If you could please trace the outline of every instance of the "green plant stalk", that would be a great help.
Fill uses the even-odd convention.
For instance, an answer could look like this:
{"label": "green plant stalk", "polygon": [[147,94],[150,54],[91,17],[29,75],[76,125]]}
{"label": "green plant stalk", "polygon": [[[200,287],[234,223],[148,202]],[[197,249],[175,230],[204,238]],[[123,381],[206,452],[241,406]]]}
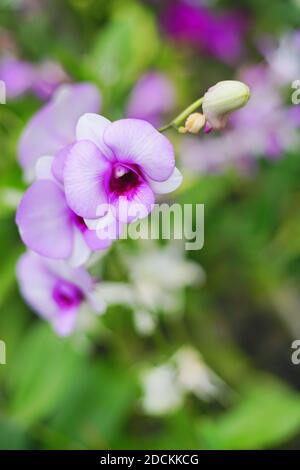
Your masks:
{"label": "green plant stalk", "polygon": [[163,132],[167,130],[172,127],[176,129],[184,122],[189,115],[195,111],[201,106],[203,101],[203,97],[201,97],[185,109],[168,124],[164,126],[159,129],[159,132]]}

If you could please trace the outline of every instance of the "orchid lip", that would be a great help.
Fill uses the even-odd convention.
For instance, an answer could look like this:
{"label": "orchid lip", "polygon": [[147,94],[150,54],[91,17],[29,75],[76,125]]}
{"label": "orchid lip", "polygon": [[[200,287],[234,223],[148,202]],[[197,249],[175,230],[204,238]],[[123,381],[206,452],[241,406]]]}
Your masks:
{"label": "orchid lip", "polygon": [[52,295],[54,300],[60,309],[64,310],[68,310],[78,306],[83,300],[84,296],[81,290],[75,285],[60,278],[55,285],[53,289]]}

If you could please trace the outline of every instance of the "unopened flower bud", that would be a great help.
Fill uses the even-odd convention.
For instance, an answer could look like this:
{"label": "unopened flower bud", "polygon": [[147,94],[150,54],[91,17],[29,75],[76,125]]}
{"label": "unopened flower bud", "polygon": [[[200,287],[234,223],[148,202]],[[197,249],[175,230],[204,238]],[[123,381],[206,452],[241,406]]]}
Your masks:
{"label": "unopened flower bud", "polygon": [[186,120],[185,124],[185,128],[186,132],[192,133],[195,134],[199,132],[204,126],[206,120],[204,115],[200,113],[192,113]]}
{"label": "unopened flower bud", "polygon": [[203,112],[208,122],[213,129],[221,130],[225,127],[229,114],[234,111],[246,105],[250,97],[250,90],[248,86],[242,82],[238,81],[228,80],[219,82],[205,93],[202,106]]}

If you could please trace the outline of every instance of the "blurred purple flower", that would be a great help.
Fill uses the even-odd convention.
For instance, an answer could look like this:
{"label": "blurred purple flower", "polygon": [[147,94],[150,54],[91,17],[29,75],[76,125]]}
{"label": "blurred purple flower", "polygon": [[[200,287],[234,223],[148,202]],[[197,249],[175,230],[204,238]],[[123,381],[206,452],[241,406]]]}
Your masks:
{"label": "blurred purple flower", "polygon": [[270,69],[270,71],[273,75],[274,81],[281,85],[290,85],[295,80],[300,79],[300,30],[297,30],[284,35],[276,45],[276,41],[266,39],[261,41],[260,48],[265,57]]}
{"label": "blurred purple flower", "polygon": [[53,61],[47,60],[36,66],[35,72],[35,76],[32,88],[35,94],[41,99],[46,101],[51,97],[57,88],[61,84],[70,81],[68,76],[60,65]]}
{"label": "blurred purple flower", "polygon": [[248,21],[244,14],[237,12],[228,12],[221,14],[217,14],[207,7],[193,5],[183,0],[179,1],[171,2],[164,12],[162,19],[162,24],[167,33],[174,39],[180,41],[185,42],[199,48],[226,63],[233,64],[239,59],[242,51],[243,36],[247,29]]}
{"label": "blurred purple flower", "polygon": [[85,114],[78,122],[76,131],[77,137],[77,143],[72,146],[65,161],[64,172],[64,182],[67,202],[74,212],[80,216],[92,219],[96,217],[100,206],[109,205],[116,217],[123,222],[129,222],[131,209],[139,207],[143,218],[149,213],[155,200],[155,193],[161,194],[170,192],[178,187],[182,179],[180,172],[175,167],[174,151],[172,144],[150,124],[145,121],[134,119],[122,119],[112,123],[104,117],[94,114]]}
{"label": "blurred purple flower", "polygon": [[17,209],[16,220],[22,239],[26,246],[40,255],[54,259],[67,259],[71,266],[79,266],[86,262],[91,252],[105,249],[113,243],[110,236],[100,238],[99,233],[94,230],[89,230],[83,218],[79,217],[68,207],[65,196],[63,186],[55,177],[52,170],[53,157],[42,157],[38,162],[36,168],[38,180],[27,189]]}
{"label": "blurred purple flower", "polygon": [[274,81],[274,76],[272,70],[261,65],[249,67],[241,71],[240,78],[251,86],[252,96],[247,106],[231,116],[231,121],[233,128],[238,132],[245,135],[245,145],[251,147],[251,140],[252,142],[253,150],[250,154],[254,153],[271,158],[277,158],[285,151],[294,147],[299,140],[298,131],[298,117],[291,112],[292,108],[286,106],[282,97],[280,90]]}
{"label": "blurred purple flower", "polygon": [[19,162],[26,173],[28,179],[32,179],[35,165],[40,156],[55,156],[66,147],[75,141],[75,130],[78,119],[86,112],[96,112],[100,109],[101,99],[99,91],[93,84],[86,83],[61,85],[54,94],[50,102],[40,109],[32,118],[26,126],[20,138],[18,149]]}
{"label": "blurred purple flower", "polygon": [[192,171],[206,172],[211,171],[219,171],[228,165],[243,162],[248,162],[259,157],[266,157],[270,159],[278,158],[286,151],[295,147],[299,141],[298,131],[299,127],[299,113],[293,112],[293,109],[285,106],[279,90],[274,84],[273,77],[267,66],[254,66],[243,70],[239,78],[251,87],[251,98],[247,106],[235,112],[230,119],[231,128],[223,134],[218,136],[210,136],[203,140],[188,138],[182,142],[181,148],[183,164]]}
{"label": "blurred purple flower", "polygon": [[51,61],[45,61],[40,64],[33,64],[29,62],[21,60],[13,56],[2,57],[0,61],[0,80],[4,81],[6,85],[7,98],[15,99],[31,91],[35,93],[41,100],[47,100],[51,97],[55,90],[60,84],[69,80],[67,75],[58,63]]}
{"label": "blurred purple flower", "polygon": [[129,98],[126,113],[126,117],[141,119],[148,121],[155,127],[160,127],[163,116],[172,110],[175,104],[175,89],[172,83],[164,74],[152,71],[142,76],[138,81],[133,89]]}
{"label": "blurred purple flower", "polygon": [[70,334],[74,330],[80,310],[84,303],[87,303],[91,309],[97,313],[101,313],[105,310],[105,305],[94,289],[95,285],[94,281],[86,270],[82,268],[75,269],[70,267],[65,263],[61,261],[53,261],[45,259],[31,252],[27,252],[20,259],[17,265],[17,277],[21,293],[26,301],[37,314],[51,323],[55,331],[60,335],[65,336]]}

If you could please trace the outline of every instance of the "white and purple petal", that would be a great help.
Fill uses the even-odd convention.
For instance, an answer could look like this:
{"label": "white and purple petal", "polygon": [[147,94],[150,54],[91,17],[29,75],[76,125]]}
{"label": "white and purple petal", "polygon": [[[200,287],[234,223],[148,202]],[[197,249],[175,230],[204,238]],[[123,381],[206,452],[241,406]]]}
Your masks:
{"label": "white and purple petal", "polygon": [[111,206],[111,210],[107,212],[107,214],[102,217],[98,219],[85,219],[85,222],[88,228],[84,233],[85,240],[89,247],[94,251],[102,250],[107,248],[111,245],[114,240],[118,239],[120,235],[123,228],[123,224],[118,220],[116,218]]}
{"label": "white and purple petal", "polygon": [[173,146],[167,138],[160,133],[149,123],[145,121],[136,119],[122,119],[112,123],[105,129],[103,137],[105,143],[112,151],[116,160],[123,163],[137,165],[146,176],[157,181],[165,181],[172,173],[175,166],[175,159]]}
{"label": "white and purple petal", "polygon": [[79,311],[83,302],[88,301],[93,309],[93,303],[92,303],[94,283],[88,272],[82,268],[73,269],[65,263],[61,261],[52,261],[31,252],[27,252],[20,259],[17,265],[17,277],[21,293],[26,301],[33,309],[36,313],[51,323],[56,332],[60,335],[65,336],[70,334],[74,329]]}
{"label": "white and purple petal", "polygon": [[94,219],[98,215],[99,205],[107,203],[107,186],[110,173],[110,162],[105,157],[94,143],[82,140],[73,145],[69,152],[65,163],[64,172],[64,181],[66,197],[68,204],[75,213],[82,217]]}
{"label": "white and purple petal", "polygon": [[55,156],[52,167],[52,172],[55,177],[57,181],[63,184],[63,176],[65,163],[69,153],[74,143],[73,143],[69,145],[65,147],[64,147],[60,150],[58,152]]}
{"label": "white and purple petal", "polygon": [[83,265],[88,259],[91,253],[91,249],[87,244],[85,235],[76,227],[74,227],[73,238],[73,248],[72,253],[69,259],[68,258],[68,263],[73,267],[77,267]]}
{"label": "white and purple petal", "polygon": [[20,290],[27,303],[37,312],[43,317],[48,319],[55,315],[57,311],[57,307],[52,294],[56,281],[56,277],[49,271],[48,271],[43,263],[42,258],[35,254],[28,251],[26,254],[22,255],[17,264],[16,272]]}
{"label": "white and purple petal", "polygon": [[18,148],[19,162],[27,174],[31,174],[37,159],[43,155],[54,155],[64,147],[72,143],[75,139],[75,131],[77,122],[81,115],[87,112],[97,112],[101,103],[99,91],[94,85],[87,83],[71,85],[61,85],[54,94],[52,100],[36,113],[26,126],[21,137]]}
{"label": "white and purple petal", "polygon": [[35,167],[35,176],[36,180],[45,179],[50,180],[56,182],[56,179],[53,170],[54,157],[50,156],[43,156],[38,159],[36,164]]}
{"label": "white and purple petal", "polygon": [[72,253],[73,243],[73,228],[70,216],[70,210],[67,206],[63,190],[54,182],[46,179],[41,179],[28,188],[23,197],[17,210],[16,218],[16,222],[19,228],[20,234],[23,241],[29,248],[43,256],[50,257],[56,259],[66,259],[70,257]]}
{"label": "white and purple petal", "polygon": [[105,130],[111,123],[108,119],[100,115],[92,113],[85,113],[79,120],[76,127],[76,137],[77,141],[84,140],[88,140],[94,143],[101,151],[104,156],[111,160],[114,160],[113,154],[109,148],[105,144],[103,139],[103,135]]}
{"label": "white and purple petal", "polygon": [[141,219],[145,217],[152,211],[155,201],[155,197],[153,191],[149,185],[146,181],[139,184],[139,185],[129,197],[123,196],[116,198],[112,198],[110,201],[115,210],[116,218],[123,223],[130,223],[136,220]]}

